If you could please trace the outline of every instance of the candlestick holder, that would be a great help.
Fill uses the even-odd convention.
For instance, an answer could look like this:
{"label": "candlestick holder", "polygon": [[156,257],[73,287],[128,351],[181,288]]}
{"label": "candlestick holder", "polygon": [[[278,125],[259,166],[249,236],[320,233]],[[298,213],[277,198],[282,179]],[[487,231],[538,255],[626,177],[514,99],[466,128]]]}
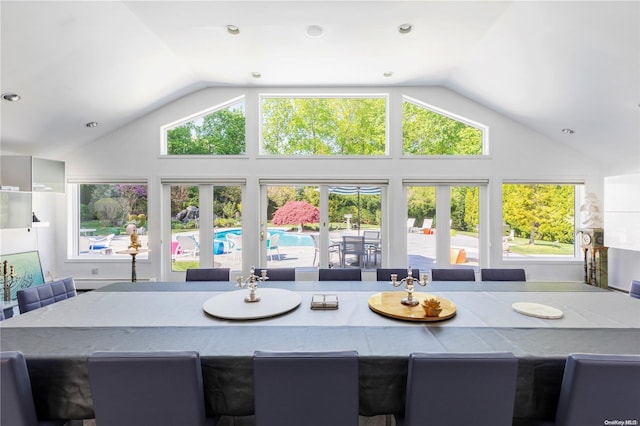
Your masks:
{"label": "candlestick holder", "polygon": [[268,279],[267,275],[267,271],[263,269],[261,272],[261,276],[255,276],[255,268],[252,266],[250,269],[250,275],[245,279],[241,276],[237,276],[237,286],[241,288],[247,288],[249,291],[249,295],[244,299],[245,303],[255,303],[261,301],[260,297],[256,295],[256,290],[257,292],[259,282],[264,282]]}
{"label": "candlestick holder", "polygon": [[7,260],[5,260],[2,265],[3,275],[3,299],[5,302],[9,302],[11,298],[11,289],[15,284],[15,274],[13,265],[9,265]]}
{"label": "candlestick holder", "polygon": [[391,283],[394,287],[398,287],[405,284],[405,289],[407,292],[407,296],[401,300],[401,304],[408,306],[415,306],[419,304],[419,300],[413,298],[413,294],[415,286],[413,285],[416,283],[421,286],[425,287],[428,283],[428,278],[427,274],[422,274],[422,282],[417,278],[412,277],[412,269],[410,266],[407,271],[407,277],[404,278],[398,281],[397,274],[391,274]]}

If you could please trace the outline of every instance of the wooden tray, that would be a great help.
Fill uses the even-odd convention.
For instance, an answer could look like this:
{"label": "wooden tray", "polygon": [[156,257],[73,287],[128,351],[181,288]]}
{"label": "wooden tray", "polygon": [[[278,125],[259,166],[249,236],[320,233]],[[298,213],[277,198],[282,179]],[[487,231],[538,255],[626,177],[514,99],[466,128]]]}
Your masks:
{"label": "wooden tray", "polygon": [[382,315],[402,320],[432,322],[446,320],[456,315],[456,305],[449,300],[443,297],[431,294],[414,292],[412,296],[421,303],[424,299],[436,298],[440,303],[442,310],[438,317],[427,317],[424,310],[420,304],[413,306],[405,306],[399,302],[407,295],[406,291],[395,291],[393,292],[383,292],[375,294],[369,297],[368,302],[370,309]]}

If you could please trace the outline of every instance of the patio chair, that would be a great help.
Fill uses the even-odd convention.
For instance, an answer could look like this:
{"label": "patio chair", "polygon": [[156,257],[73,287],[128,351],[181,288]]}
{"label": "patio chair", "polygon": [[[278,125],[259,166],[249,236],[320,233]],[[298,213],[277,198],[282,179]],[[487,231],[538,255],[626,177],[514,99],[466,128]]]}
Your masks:
{"label": "patio chair", "polygon": [[178,242],[183,254],[188,255],[195,257],[199,255],[199,245],[197,241],[194,236],[188,235],[177,235],[176,238],[177,242]]}
{"label": "patio chair", "polygon": [[89,244],[89,252],[95,252],[106,253],[106,250],[111,248],[110,247],[111,242],[115,236],[115,234],[110,234],[106,236],[92,237],[87,237]]}
{"label": "patio chair", "polygon": [[280,234],[278,233],[274,233],[269,236],[269,237],[267,241],[268,257],[269,255],[270,260],[273,260],[273,251],[275,250],[278,256],[278,260],[281,260],[281,255],[279,251],[279,242]]}
{"label": "patio chair", "polygon": [[433,219],[431,218],[425,218],[423,221],[422,225],[419,229],[419,232],[425,234],[431,234],[432,232]]}
{"label": "patio chair", "polygon": [[368,252],[365,245],[365,240],[364,236],[343,235],[342,253],[341,266],[344,267],[346,262],[347,255],[357,256],[359,267],[368,266]]}
{"label": "patio chair", "polygon": [[230,252],[234,254],[233,259],[234,263],[240,262],[242,258],[242,235],[238,235],[231,233],[227,233],[226,237],[229,249]]}
{"label": "patio chair", "polygon": [[414,228],[414,226],[416,219],[414,218],[408,218],[407,221],[407,231],[409,232],[413,232]]}
{"label": "patio chair", "polygon": [[[342,243],[330,243],[328,249],[329,264],[331,261],[331,254],[338,254],[339,260],[337,261],[341,262],[341,252],[340,248]],[[312,265],[315,265],[318,258],[319,251],[319,243],[317,235],[311,234],[311,236],[314,246],[314,257]]]}
{"label": "patio chair", "polygon": [[367,251],[367,258],[371,263],[372,256],[374,260],[373,264],[376,265],[378,264],[378,255],[381,255],[381,246],[380,231],[375,231],[367,230],[363,232],[365,243],[365,247]]}

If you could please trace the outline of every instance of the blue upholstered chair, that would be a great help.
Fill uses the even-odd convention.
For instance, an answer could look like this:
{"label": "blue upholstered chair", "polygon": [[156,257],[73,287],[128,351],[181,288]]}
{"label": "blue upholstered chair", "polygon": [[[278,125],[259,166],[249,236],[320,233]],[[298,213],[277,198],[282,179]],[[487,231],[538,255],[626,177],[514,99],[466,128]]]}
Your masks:
{"label": "blue upholstered chair", "polygon": [[105,426],[130,426],[149,425],[160,426],[187,425],[200,426],[215,424],[215,419],[207,419],[205,413],[203,382],[200,359],[198,353],[193,351],[158,351],[154,352],[97,352],[89,356],[88,361],[89,376],[97,425]]}
{"label": "blue upholstered chair", "polygon": [[5,320],[5,316],[4,311],[0,309],[0,321],[1,321]]}
{"label": "blue upholstered chair", "polygon": [[475,425],[512,426],[518,365],[518,359],[511,353],[488,353],[484,354],[464,353],[415,353],[409,356],[405,413],[404,418],[397,417],[397,424],[410,426],[425,425]]}
{"label": "blue upholstered chair", "polygon": [[332,268],[319,268],[319,281],[362,281],[361,273],[361,269],[356,269],[348,268],[350,269]]}
{"label": "blue upholstered chair", "polygon": [[73,278],[66,278],[61,280],[51,282],[41,285],[20,290],[19,289],[16,293],[20,313],[24,313],[76,296],[77,292]]}
{"label": "blue upholstered chair", "polygon": [[257,351],[254,355],[254,386],[256,426],[329,426],[357,426],[359,405],[359,378],[358,355],[355,351],[334,352],[278,353]]}
{"label": "blue upholstered chair", "polygon": [[631,283],[629,294],[632,297],[640,299],[640,281],[633,280]]}
{"label": "blue upholstered chair", "polygon": [[[614,420],[640,419],[640,355],[607,355],[585,354],[570,354],[566,362],[555,422],[555,426],[582,426],[596,423],[602,423],[605,419]],[[594,390],[602,390],[594,399]],[[604,389],[615,390],[611,392],[605,392]]]}
{"label": "blue upholstered chair", "polygon": [[[377,281],[391,281],[391,274],[397,274],[398,280],[404,279],[407,275],[407,268],[378,268],[376,271]],[[420,270],[412,267],[412,277],[418,280],[421,280],[420,274]]]}
{"label": "blue upholstered chair", "polygon": [[481,269],[481,281],[526,281],[525,269],[513,268],[504,269],[498,268],[490,268],[486,269]]}
{"label": "blue upholstered chair", "polygon": [[10,351],[8,352],[0,352],[0,374],[1,378],[0,383],[0,424],[10,426],[62,426],[67,422],[58,420],[54,421],[38,420],[37,417],[28,370],[24,356],[21,352]]}
{"label": "blue upholstered chair", "polygon": [[230,268],[196,268],[192,269],[187,269],[185,281],[229,281],[230,273]]}
{"label": "blue upholstered chair", "polygon": [[295,268],[279,268],[263,269],[255,268],[255,275],[260,276],[263,270],[267,270],[267,276],[269,279],[269,281],[295,281]]}
{"label": "blue upholstered chair", "polygon": [[475,271],[470,268],[449,268],[445,269],[431,269],[431,281],[475,281]]}

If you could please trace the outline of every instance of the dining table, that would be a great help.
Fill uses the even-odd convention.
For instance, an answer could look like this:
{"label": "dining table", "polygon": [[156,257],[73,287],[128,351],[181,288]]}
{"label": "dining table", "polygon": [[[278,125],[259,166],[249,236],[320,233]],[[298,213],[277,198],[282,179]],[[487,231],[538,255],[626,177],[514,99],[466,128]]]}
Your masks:
{"label": "dining table", "polygon": [[[299,304],[279,313],[252,319],[220,318],[206,311],[203,306],[219,297],[247,297],[249,290],[239,289],[235,282],[118,282],[0,322],[0,350],[22,351],[26,357],[38,414],[44,418],[83,419],[94,417],[86,358],[95,351],[193,350],[200,353],[207,413],[212,415],[247,416],[254,413],[252,359],[254,351],[310,351],[355,350],[359,355],[360,414],[364,416],[400,414],[404,412],[408,358],[411,353],[512,352],[519,360],[514,419],[554,419],[565,362],[570,353],[640,354],[640,301],[623,293],[574,282],[430,282],[425,287],[417,286],[414,294],[427,297],[424,293],[451,301],[456,307],[455,315],[443,321],[408,321],[383,315],[370,308],[369,299],[381,293],[407,291],[392,286],[390,282],[328,282],[310,281],[278,282],[259,282],[255,295],[262,295],[261,303],[270,303],[270,298],[280,297],[281,291],[260,291],[267,289],[281,289],[295,294]],[[539,318],[516,311],[513,305],[522,303],[548,306],[563,312],[560,318]],[[311,309],[311,302],[319,296],[330,295],[338,300],[338,309]],[[595,389],[594,399],[599,392],[613,392],[609,389]]]}

